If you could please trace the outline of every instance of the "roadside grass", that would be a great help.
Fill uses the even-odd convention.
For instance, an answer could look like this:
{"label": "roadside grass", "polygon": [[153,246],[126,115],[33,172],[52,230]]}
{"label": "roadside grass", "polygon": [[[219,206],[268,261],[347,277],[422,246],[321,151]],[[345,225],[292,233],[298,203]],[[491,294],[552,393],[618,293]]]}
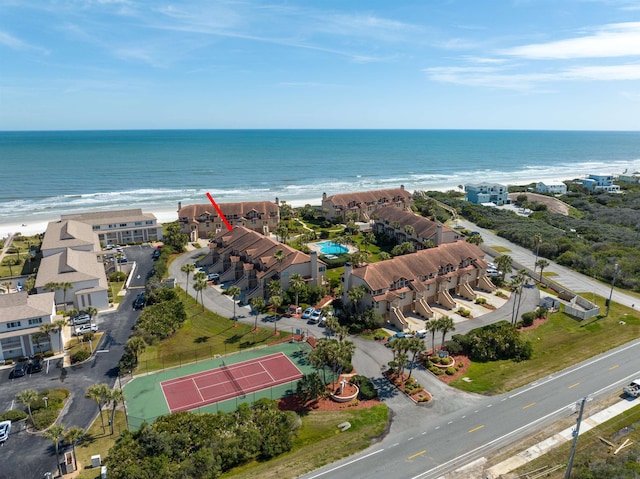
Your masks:
{"label": "roadside grass", "polygon": [[124,296],[120,296],[117,294],[121,291],[124,284],[124,281],[116,281],[112,282],[108,282],[112,298],[112,303],[117,304],[121,302],[123,300]]}
{"label": "roadside grass", "polygon": [[[573,468],[573,475],[577,475],[582,465],[608,462],[621,466],[616,472],[622,472],[621,467],[625,462],[624,457],[626,453],[637,454],[640,440],[640,404],[635,407],[616,416],[610,420],[588,431],[583,432],[579,437]],[[570,454],[572,443],[568,441],[562,445],[552,449],[542,456],[513,471],[517,477],[533,477],[526,474],[535,471],[543,471],[557,466],[564,465],[557,471],[543,475],[552,479],[559,479],[565,477],[566,464]],[[626,447],[614,456],[613,452],[627,440],[630,447]],[[613,447],[605,443],[602,438],[614,444]],[[632,474],[628,476],[617,475],[614,477],[636,477]],[[637,471],[637,461],[633,470]],[[613,474],[613,470],[608,471]]]}
{"label": "roadside grass", "polygon": [[201,305],[191,296],[185,297],[184,290],[176,288],[185,305],[188,318],[183,326],[170,338],[157,344],[149,345],[139,357],[138,372],[148,372],[179,365],[213,356],[217,354],[226,354],[242,350],[266,345],[277,341],[284,340],[291,336],[290,332],[277,330],[279,334],[275,337],[273,325],[265,328],[259,326],[257,331],[253,333],[253,324],[245,324],[233,321],[208,310],[203,311]]}
{"label": "roadside grass", "polygon": [[[472,362],[464,377],[469,378],[470,382],[465,381],[460,378],[453,381],[451,385],[460,389],[476,393],[491,394],[499,394],[522,386],[542,377],[634,340],[640,335],[640,314],[632,309],[616,303],[612,303],[609,316],[605,317],[601,315],[581,322],[563,312],[549,314],[548,321],[537,328],[522,333],[533,344],[533,358],[527,361],[517,362],[509,360],[482,363]],[[604,313],[606,299],[595,295],[595,301]],[[590,293],[581,293],[585,297],[591,297]]]}
{"label": "roadside grass", "polygon": [[[250,479],[257,477],[264,479],[285,479],[294,478],[362,450],[371,445],[372,441],[384,432],[389,418],[387,406],[382,404],[364,409],[347,409],[336,411],[324,411],[310,412],[302,416],[302,426],[293,442],[293,447],[290,452],[266,462],[253,462],[222,475],[221,478]],[[337,425],[346,421],[351,424],[351,428],[344,432],[338,430]]]}
{"label": "roadside grass", "polygon": [[[85,438],[76,447],[76,454],[78,469],[77,479],[100,479],[100,468],[91,468],[91,456],[96,455],[100,455],[103,462],[107,455],[109,450],[120,436],[120,434],[126,430],[126,422],[124,412],[116,409],[114,421],[114,434],[110,435],[110,428],[107,424],[107,420],[105,417],[106,433],[103,431],[99,417],[97,416],[86,432]],[[110,418],[110,411],[105,410],[103,414],[109,414]]]}
{"label": "roadside grass", "polygon": [[496,245],[492,246],[488,246],[492,249],[497,252],[502,253],[507,253],[513,251],[508,248],[507,248],[503,246]]}
{"label": "roadside grass", "polygon": [[[83,349],[91,350],[88,341],[83,341],[82,335],[79,337],[74,337],[68,341],[65,346],[65,351],[68,356],[73,356],[77,352]],[[94,351],[99,344],[104,332],[98,332],[94,334],[91,345]]]}

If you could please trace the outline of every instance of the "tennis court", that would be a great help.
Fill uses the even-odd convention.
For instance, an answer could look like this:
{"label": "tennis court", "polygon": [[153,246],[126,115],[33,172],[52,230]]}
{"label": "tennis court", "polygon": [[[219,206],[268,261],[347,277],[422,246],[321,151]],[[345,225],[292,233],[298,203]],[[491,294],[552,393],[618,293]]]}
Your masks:
{"label": "tennis court", "polygon": [[277,353],[266,357],[244,361],[230,365],[224,363],[221,367],[207,371],[160,382],[166,400],[171,413],[189,410],[239,396],[243,397],[252,392],[301,378],[303,374],[284,353]]}
{"label": "tennis court", "polygon": [[126,399],[126,410],[131,430],[139,429],[143,423],[153,423],[159,416],[179,411],[188,411],[202,413],[232,412],[243,402],[251,404],[262,398],[279,399],[295,392],[298,380],[304,375],[316,371],[308,361],[307,355],[312,349],[306,342],[288,342],[266,347],[258,348],[222,357],[210,358],[177,367],[136,376],[123,387]]}

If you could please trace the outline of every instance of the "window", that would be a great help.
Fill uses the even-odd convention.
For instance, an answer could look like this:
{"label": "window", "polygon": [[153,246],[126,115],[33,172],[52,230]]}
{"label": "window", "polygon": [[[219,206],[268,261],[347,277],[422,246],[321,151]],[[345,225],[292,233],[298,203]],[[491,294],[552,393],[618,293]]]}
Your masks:
{"label": "window", "polygon": [[135,226],[142,226],[142,222],[135,222]]}
{"label": "window", "polygon": [[21,326],[21,322],[19,321],[12,321],[14,322],[10,322],[6,323],[7,327],[7,329],[17,328]]}
{"label": "window", "polygon": [[126,227],[127,225],[127,223],[120,223],[120,225],[118,226],[122,227]]}
{"label": "window", "polygon": [[144,222],[146,223],[144,224],[148,225],[152,225],[154,224],[153,220],[148,220]]}
{"label": "window", "polygon": [[28,320],[29,325],[42,324],[42,318],[33,318]]}
{"label": "window", "polygon": [[93,231],[100,230],[100,225],[93,225],[92,228]]}

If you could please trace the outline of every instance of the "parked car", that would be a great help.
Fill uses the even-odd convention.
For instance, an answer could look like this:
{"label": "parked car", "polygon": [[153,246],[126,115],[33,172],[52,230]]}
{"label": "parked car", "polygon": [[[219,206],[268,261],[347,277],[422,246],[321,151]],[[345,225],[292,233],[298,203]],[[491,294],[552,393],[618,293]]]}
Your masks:
{"label": "parked car", "polygon": [[7,420],[5,421],[0,422],[0,443],[4,443],[9,437],[11,429],[11,421]]}
{"label": "parked car", "polygon": [[122,256],[124,257],[118,258],[118,263],[125,264],[123,263],[128,263],[128,260],[126,256]]}
{"label": "parked car", "polygon": [[315,308],[310,307],[306,309],[305,309],[303,313],[302,314],[302,319],[309,319],[311,315],[315,310]]}
{"label": "parked car", "polygon": [[211,273],[207,274],[207,280],[210,281],[215,282],[219,280],[220,276],[218,273]]}
{"label": "parked car", "polygon": [[158,249],[156,249],[152,254],[152,258],[153,260],[157,260],[160,256],[161,255],[161,251]]}
{"label": "parked car", "polygon": [[87,333],[94,333],[98,331],[98,326],[94,325],[85,324],[74,330],[73,335],[76,336],[81,336]]}
{"label": "parked car", "polygon": [[309,318],[312,321],[316,323],[320,321],[322,317],[322,311],[319,309],[315,309],[311,314]]}
{"label": "parked car", "polygon": [[11,377],[14,378],[22,377],[26,375],[27,371],[27,361],[19,361],[13,369],[11,373]]}
{"label": "parked car", "polygon": [[136,298],[133,303],[133,308],[134,310],[143,309],[145,305],[146,301],[144,293],[140,293]]}
{"label": "parked car", "polygon": [[85,313],[82,313],[72,318],[71,321],[73,325],[80,325],[89,323],[91,319],[89,314]]}
{"label": "parked car", "polygon": [[32,374],[37,373],[42,371],[43,367],[43,362],[41,358],[34,358],[28,362],[27,369],[27,374]]}

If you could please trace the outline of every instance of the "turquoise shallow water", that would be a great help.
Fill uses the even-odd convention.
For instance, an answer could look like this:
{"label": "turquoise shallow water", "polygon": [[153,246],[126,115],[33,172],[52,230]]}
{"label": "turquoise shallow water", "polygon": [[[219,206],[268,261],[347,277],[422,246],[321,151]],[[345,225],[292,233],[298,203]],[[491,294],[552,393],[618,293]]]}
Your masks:
{"label": "turquoise shallow water", "polygon": [[403,183],[409,190],[454,188],[465,183],[488,181],[507,184],[552,179],[581,177],[589,173],[610,174],[640,170],[640,132],[483,131],[465,130],[169,130],[160,131],[0,132],[0,223],[23,222],[57,218],[61,213],[103,209],[140,207],[151,212],[175,210],[178,203],[205,202],[207,190],[219,202],[281,198],[290,202],[319,204],[323,191],[330,195],[343,192],[397,187]]}

